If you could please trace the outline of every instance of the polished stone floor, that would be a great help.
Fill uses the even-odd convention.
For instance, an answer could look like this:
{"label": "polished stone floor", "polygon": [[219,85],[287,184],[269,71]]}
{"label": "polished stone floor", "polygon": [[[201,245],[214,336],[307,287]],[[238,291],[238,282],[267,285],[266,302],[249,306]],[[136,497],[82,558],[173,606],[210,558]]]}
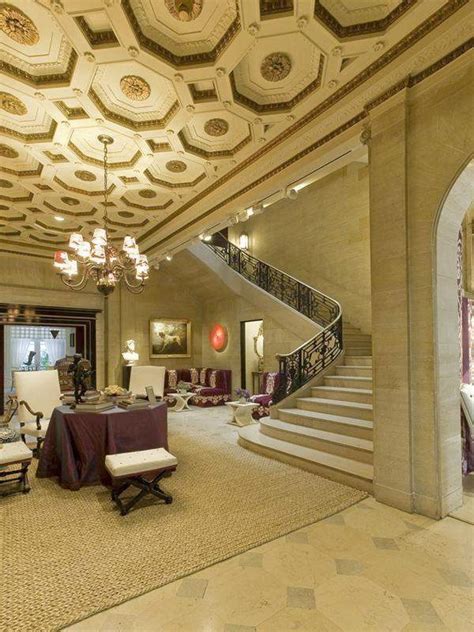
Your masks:
{"label": "polished stone floor", "polygon": [[373,498],[369,498],[338,514],[120,605],[68,628],[72,631],[205,632],[283,632],[295,630],[309,632],[346,632],[444,631],[467,632],[474,629],[473,570],[473,526],[450,517],[438,522],[416,515],[410,515],[378,503]]}

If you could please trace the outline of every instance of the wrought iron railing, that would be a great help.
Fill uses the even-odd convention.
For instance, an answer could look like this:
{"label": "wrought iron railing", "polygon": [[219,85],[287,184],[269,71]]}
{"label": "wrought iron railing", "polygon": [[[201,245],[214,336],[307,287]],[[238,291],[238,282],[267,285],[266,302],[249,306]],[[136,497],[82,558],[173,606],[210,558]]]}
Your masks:
{"label": "wrought iron railing", "polygon": [[343,350],[342,325],[342,310],[338,302],[274,267],[252,256],[229,241],[218,233],[208,245],[228,265],[246,279],[286,305],[308,318],[323,328],[312,338],[290,353],[278,354],[280,378],[272,403],[277,403],[309,382],[333,362]]}

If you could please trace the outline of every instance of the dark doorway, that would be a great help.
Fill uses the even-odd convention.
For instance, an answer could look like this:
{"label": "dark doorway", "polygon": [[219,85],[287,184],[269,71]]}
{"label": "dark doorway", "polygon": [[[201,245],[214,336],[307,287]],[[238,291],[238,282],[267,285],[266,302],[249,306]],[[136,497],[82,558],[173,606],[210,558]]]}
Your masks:
{"label": "dark doorway", "polygon": [[256,394],[260,392],[261,376],[263,369],[263,321],[259,319],[260,320],[242,321],[240,326],[241,330],[240,340],[241,348],[241,387],[249,390],[251,394]]}

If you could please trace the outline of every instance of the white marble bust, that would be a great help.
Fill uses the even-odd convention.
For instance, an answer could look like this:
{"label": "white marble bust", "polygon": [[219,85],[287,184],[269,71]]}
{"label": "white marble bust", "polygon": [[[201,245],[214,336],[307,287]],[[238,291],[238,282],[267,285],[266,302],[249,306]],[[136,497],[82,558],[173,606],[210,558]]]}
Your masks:
{"label": "white marble bust", "polygon": [[135,341],[132,339],[126,341],[126,345],[125,350],[122,354],[123,359],[124,359],[128,366],[133,366],[137,362],[139,358],[139,354],[135,351]]}

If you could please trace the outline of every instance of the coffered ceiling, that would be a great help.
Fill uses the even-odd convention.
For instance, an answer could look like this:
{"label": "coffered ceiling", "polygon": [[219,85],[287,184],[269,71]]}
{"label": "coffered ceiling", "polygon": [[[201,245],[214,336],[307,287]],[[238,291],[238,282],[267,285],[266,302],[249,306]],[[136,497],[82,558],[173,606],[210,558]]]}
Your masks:
{"label": "coffered ceiling", "polygon": [[[64,244],[70,231],[90,231],[102,221],[102,147],[97,137],[105,132],[115,139],[109,150],[109,216],[114,240],[132,231],[152,253],[156,243],[163,252],[183,227],[190,237],[214,222],[208,208],[213,207],[220,221],[217,201],[285,160],[315,139],[316,125],[330,105],[336,113],[339,101],[344,105],[325,127],[342,125],[349,116],[346,97],[364,74],[383,75],[390,87],[392,65],[404,63],[409,71],[420,69],[430,60],[428,53],[411,64],[399,56],[421,40],[412,34],[425,29],[427,38],[466,3],[462,0],[282,0],[12,0],[0,3],[0,249],[45,255]],[[402,51],[384,60],[398,46]],[[314,115],[319,106],[321,117]]]}

